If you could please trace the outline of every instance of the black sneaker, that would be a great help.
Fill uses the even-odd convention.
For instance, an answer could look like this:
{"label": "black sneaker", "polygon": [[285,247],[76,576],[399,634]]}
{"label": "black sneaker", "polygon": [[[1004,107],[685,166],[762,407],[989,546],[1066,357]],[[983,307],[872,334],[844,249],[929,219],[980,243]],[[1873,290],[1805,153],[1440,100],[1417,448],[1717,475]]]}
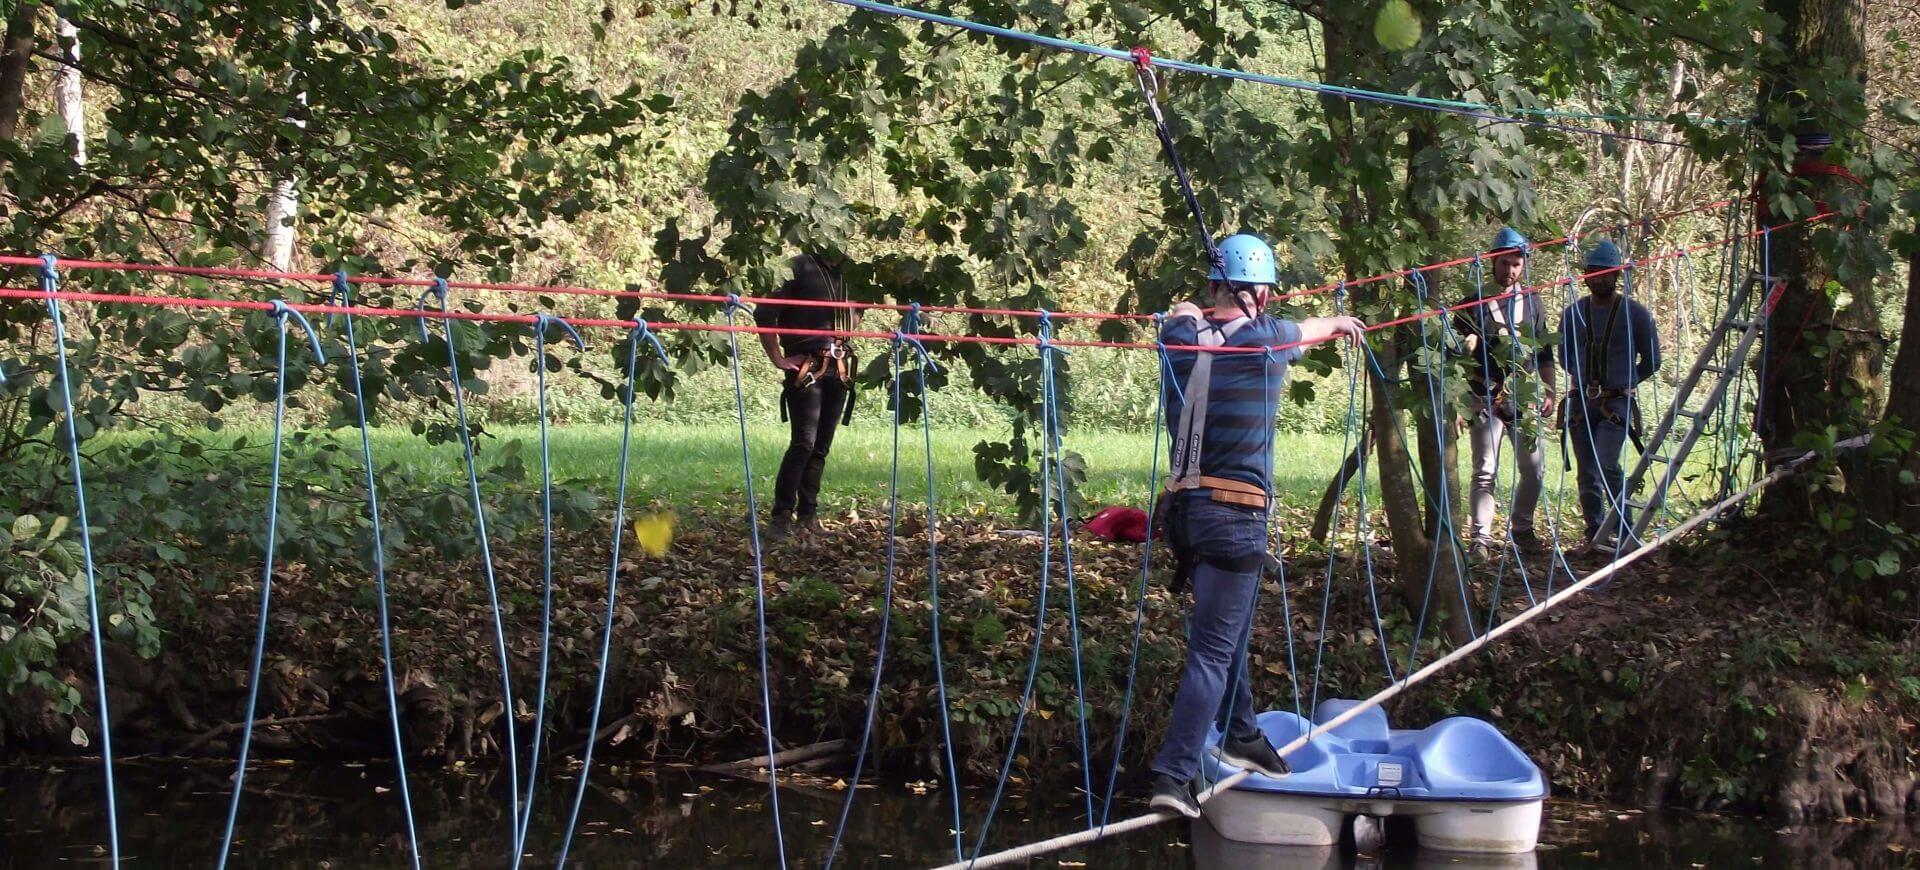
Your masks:
{"label": "black sneaker", "polygon": [[1192,791],[1190,783],[1182,783],[1165,774],[1156,774],[1149,806],[1153,810],[1178,814],[1189,819],[1199,819],[1202,814],[1201,808]]}
{"label": "black sneaker", "polygon": [[1522,529],[1514,531],[1511,539],[1523,554],[1532,555],[1540,555],[1546,553],[1546,546],[1540,537],[1531,530]]}
{"label": "black sneaker", "polygon": [[1263,733],[1256,733],[1224,740],[1214,750],[1217,758],[1224,764],[1275,778],[1287,776],[1291,771],[1290,765],[1279,755]]}

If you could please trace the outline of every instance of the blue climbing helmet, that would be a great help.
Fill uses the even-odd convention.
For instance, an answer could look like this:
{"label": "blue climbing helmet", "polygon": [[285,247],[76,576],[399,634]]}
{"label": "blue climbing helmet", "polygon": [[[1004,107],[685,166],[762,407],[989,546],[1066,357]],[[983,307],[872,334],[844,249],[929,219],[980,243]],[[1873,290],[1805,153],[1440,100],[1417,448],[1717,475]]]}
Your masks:
{"label": "blue climbing helmet", "polygon": [[1623,262],[1622,255],[1618,247],[1611,240],[1603,240],[1587,251],[1584,262],[1585,268],[1589,271],[1619,268]]}
{"label": "blue climbing helmet", "polygon": [[1225,280],[1237,283],[1273,285],[1277,283],[1277,272],[1273,250],[1266,241],[1255,235],[1242,233],[1227,237],[1216,246],[1226,269],[1224,273],[1217,264],[1209,272],[1209,280]]}
{"label": "blue climbing helmet", "polygon": [[1528,241],[1521,233],[1510,227],[1502,227],[1496,234],[1488,249],[1489,253],[1497,253],[1512,250],[1525,254],[1529,245]]}

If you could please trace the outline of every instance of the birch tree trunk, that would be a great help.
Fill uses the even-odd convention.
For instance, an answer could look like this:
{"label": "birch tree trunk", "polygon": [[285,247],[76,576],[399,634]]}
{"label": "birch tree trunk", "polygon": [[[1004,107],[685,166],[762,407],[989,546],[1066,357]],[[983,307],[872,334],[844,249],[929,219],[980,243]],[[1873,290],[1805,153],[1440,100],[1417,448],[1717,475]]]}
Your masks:
{"label": "birch tree trunk", "polygon": [[65,18],[58,18],[56,28],[64,62],[58,70],[55,82],[55,99],[60,114],[70,135],[74,137],[73,156],[76,164],[85,165],[87,161],[83,80],[79,67],[81,49],[76,26]]}

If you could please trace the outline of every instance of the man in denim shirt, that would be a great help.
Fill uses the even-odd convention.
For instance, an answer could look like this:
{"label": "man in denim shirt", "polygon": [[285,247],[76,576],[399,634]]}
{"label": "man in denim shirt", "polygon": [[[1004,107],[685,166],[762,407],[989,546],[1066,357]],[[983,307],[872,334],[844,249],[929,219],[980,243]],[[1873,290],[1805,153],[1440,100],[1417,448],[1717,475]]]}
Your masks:
{"label": "man in denim shirt", "polygon": [[1620,456],[1625,442],[1638,431],[1632,392],[1638,384],[1653,376],[1660,364],[1659,342],[1654,320],[1648,309],[1618,293],[1623,269],[1621,252],[1611,241],[1602,241],[1585,256],[1586,284],[1590,294],[1566,308],[1561,321],[1562,360],[1571,387],[1564,405],[1566,416],[1565,424],[1578,472],[1579,499],[1585,523],[1588,549],[1617,550],[1619,540],[1594,540],[1610,511],[1620,511],[1618,528],[1628,528],[1632,521]]}
{"label": "man in denim shirt", "polygon": [[1268,349],[1235,351],[1170,351],[1167,415],[1174,434],[1165,519],[1169,544],[1192,561],[1193,605],[1189,622],[1188,650],[1170,724],[1153,766],[1156,776],[1150,806],[1196,819],[1200,813],[1195,786],[1211,725],[1227,734],[1215,754],[1228,764],[1272,776],[1284,776],[1289,768],[1258,729],[1246,669],[1247,643],[1256,591],[1266,562],[1273,431],[1286,370],[1303,350],[1284,346],[1342,335],[1360,338],[1366,326],[1353,317],[1312,318],[1296,323],[1274,318],[1262,312],[1278,278],[1271,248],[1259,237],[1241,234],[1226,239],[1218,246],[1225,266],[1210,273],[1211,311],[1187,301],[1175,306],[1166,319],[1160,340],[1170,346]]}

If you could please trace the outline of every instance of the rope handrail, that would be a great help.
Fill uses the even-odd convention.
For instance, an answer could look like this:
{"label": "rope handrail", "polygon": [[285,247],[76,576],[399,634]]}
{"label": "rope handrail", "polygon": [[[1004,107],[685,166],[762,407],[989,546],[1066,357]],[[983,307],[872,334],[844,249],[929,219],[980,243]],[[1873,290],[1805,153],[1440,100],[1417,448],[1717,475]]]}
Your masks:
{"label": "rope handrail", "polygon": [[[1038,319],[1040,309],[1024,309],[805,299],[615,289],[586,286],[540,285],[510,282],[463,281],[397,276],[349,275],[345,279],[349,285],[431,288],[643,300],[724,306],[733,298],[752,306],[847,309],[855,311],[916,312]],[[335,285],[340,274],[62,258],[59,265],[69,271],[115,271],[192,277]],[[1277,302],[1337,292],[1343,286],[1350,288],[1472,263],[1473,255],[1275,294],[1270,301]],[[1050,319],[1069,320],[1149,322],[1154,315],[1088,311],[1047,311]],[[1638,219],[1631,223],[1657,223],[1733,205],[1734,200],[1726,199]],[[42,260],[39,256],[0,253],[0,266],[40,267]],[[1575,241],[1575,234],[1533,243],[1531,251]],[[620,328],[631,327],[631,322],[621,321]],[[529,319],[512,322],[534,323]]]}
{"label": "rope handrail", "polygon": [[[1821,454],[1811,450],[1736,493],[1709,507],[1654,540],[1641,545],[1485,633],[1347,709],[1324,723],[1319,723],[1276,751],[1284,758],[1308,744],[1314,738],[1331,731],[1411,688],[1582,592],[1611,578],[1614,574],[1805,466]],[[1153,812],[1105,825],[977,857],[969,862],[944,865],[937,870],[1000,866],[1103,839],[1114,834],[1141,829],[1183,817],[1169,812]],[[1217,782],[1199,797],[1201,804],[1253,775],[1243,770]],[[1835,444],[1835,451],[1857,449],[1871,442],[1871,435],[1861,435]]]}
{"label": "rope handrail", "polygon": [[[1443,308],[1435,308],[1370,325],[1367,332],[1376,332],[1573,283],[1585,278],[1608,274],[1724,246],[1798,225],[1815,223],[1833,215],[1829,211],[1817,215],[1717,240],[1648,256],[1624,265],[1538,283],[1501,295],[1468,300]],[[1260,353],[1306,347],[1332,341],[1335,336],[1265,347],[1166,345],[1155,342],[1131,342],[1031,337],[936,334],[907,334],[903,337],[928,344],[976,344],[1035,347],[1045,344],[1069,347],[1221,353]],[[272,302],[61,291],[47,291],[0,287],[0,298],[45,299],[200,308],[263,311],[275,310]],[[287,308],[307,314],[334,315],[352,313],[359,316],[427,320],[462,320],[478,322],[537,324],[544,315],[361,307],[350,309],[335,305],[304,303],[281,303]],[[830,330],[685,322],[650,324],[655,330],[893,340],[895,332],[852,330]],[[576,318],[568,321],[576,327],[629,330],[636,321],[598,318]],[[11,258],[0,257],[0,264],[7,264]]]}

